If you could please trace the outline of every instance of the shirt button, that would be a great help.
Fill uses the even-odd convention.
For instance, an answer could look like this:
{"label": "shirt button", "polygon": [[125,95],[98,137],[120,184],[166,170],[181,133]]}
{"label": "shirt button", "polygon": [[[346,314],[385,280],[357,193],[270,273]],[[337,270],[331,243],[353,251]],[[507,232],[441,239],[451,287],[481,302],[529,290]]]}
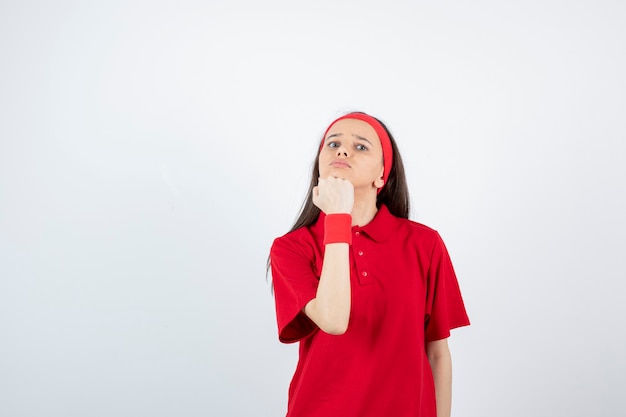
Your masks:
{"label": "shirt button", "polygon": [[365,277],[369,274],[365,271],[363,271],[362,274],[363,277]]}
{"label": "shirt button", "polygon": [[355,234],[355,236],[358,236],[356,237],[360,236],[360,232],[358,231],[356,231]]}
{"label": "shirt button", "polygon": [[364,252],[360,250],[358,253],[358,255],[362,256],[364,253]]}

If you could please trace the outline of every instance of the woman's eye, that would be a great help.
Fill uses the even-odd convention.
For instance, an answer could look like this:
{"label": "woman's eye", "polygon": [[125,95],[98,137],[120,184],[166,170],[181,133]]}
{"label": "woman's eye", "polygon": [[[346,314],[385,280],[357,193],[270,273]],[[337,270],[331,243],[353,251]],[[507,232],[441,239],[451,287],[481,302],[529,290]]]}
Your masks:
{"label": "woman's eye", "polygon": [[360,151],[364,151],[368,149],[367,147],[361,144],[358,144],[354,147],[356,147],[356,149]]}
{"label": "woman's eye", "polygon": [[338,146],[338,143],[334,141],[332,141],[328,143],[328,147],[334,148]]}

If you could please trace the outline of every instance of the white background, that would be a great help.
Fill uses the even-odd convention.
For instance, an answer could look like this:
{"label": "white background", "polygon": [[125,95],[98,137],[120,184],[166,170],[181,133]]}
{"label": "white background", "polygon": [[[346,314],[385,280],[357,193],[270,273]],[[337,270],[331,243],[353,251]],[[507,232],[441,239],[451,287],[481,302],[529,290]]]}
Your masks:
{"label": "white background", "polygon": [[625,256],[626,252],[626,4],[622,1],[473,1],[301,2],[127,1],[2,1],[0,14],[0,416],[283,416],[288,384],[295,366],[297,346],[278,343],[272,296],[265,278],[265,262],[272,240],[289,229],[303,199],[314,154],[327,123],[348,110],[367,111],[388,123],[405,160],[412,199],[412,218],[440,230],[454,261],[473,326],[454,331],[451,339],[454,367],[454,417],[602,416],[626,414]]}

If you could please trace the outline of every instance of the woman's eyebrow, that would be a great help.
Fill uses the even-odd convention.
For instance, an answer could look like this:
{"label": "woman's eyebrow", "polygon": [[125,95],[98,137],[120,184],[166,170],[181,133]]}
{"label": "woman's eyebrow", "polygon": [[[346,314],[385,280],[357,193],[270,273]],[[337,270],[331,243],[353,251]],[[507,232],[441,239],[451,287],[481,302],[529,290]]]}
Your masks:
{"label": "woman's eyebrow", "polygon": [[360,140],[366,141],[368,143],[373,146],[372,142],[371,142],[367,139],[358,135],[354,134],[353,135],[353,136]]}
{"label": "woman's eyebrow", "polygon": [[[368,139],[358,135],[354,134],[352,136],[358,139],[366,142],[373,146],[372,142],[368,140]],[[344,135],[341,133],[335,133],[330,135],[324,140],[328,140],[334,137],[338,137]]]}

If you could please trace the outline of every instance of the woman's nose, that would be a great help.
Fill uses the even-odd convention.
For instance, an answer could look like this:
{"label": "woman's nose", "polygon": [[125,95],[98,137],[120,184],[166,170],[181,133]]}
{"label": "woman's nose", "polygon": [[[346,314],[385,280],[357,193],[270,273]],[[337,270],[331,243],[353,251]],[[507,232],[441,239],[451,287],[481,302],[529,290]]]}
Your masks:
{"label": "woman's nose", "polygon": [[337,156],[342,156],[347,157],[348,155],[347,150],[342,146],[340,146],[337,150]]}

